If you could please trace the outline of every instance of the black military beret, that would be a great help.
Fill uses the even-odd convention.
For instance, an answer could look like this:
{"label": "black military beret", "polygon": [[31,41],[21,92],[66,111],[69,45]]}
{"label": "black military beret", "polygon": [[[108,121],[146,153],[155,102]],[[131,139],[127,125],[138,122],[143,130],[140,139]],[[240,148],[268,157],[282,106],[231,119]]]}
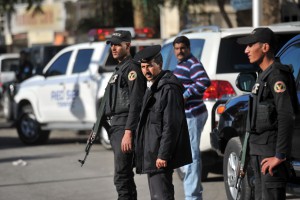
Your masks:
{"label": "black military beret", "polygon": [[160,55],[161,46],[159,45],[155,45],[147,47],[140,51],[134,56],[134,60],[140,63],[143,63],[151,61],[152,59],[159,55]]}

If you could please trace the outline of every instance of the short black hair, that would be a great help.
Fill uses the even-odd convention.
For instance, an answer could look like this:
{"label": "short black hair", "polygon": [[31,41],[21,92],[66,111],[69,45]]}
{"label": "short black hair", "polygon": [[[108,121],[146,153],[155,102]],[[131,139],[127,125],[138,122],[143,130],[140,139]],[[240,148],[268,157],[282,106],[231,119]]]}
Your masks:
{"label": "short black hair", "polygon": [[176,43],[184,43],[189,49],[190,47],[190,40],[185,36],[179,36],[173,41],[173,45],[174,47]]}

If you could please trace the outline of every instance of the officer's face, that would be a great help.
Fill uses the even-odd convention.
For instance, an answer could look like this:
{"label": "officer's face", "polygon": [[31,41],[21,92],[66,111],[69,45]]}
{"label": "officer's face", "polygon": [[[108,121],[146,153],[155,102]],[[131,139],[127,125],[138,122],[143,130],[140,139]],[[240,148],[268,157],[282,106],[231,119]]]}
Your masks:
{"label": "officer's face", "polygon": [[190,49],[183,43],[175,43],[174,46],[174,53],[178,60],[179,61],[181,61],[188,57],[190,54]]}
{"label": "officer's face", "polygon": [[119,44],[117,44],[111,43],[111,49],[113,58],[118,60],[119,62],[123,60],[128,54],[129,56],[130,48],[130,43],[122,42]]}
{"label": "officer's face", "polygon": [[260,43],[258,42],[256,43],[247,45],[246,49],[245,50],[245,55],[246,53],[251,64],[252,63],[257,63],[259,65],[262,61],[262,60],[266,54],[267,51],[266,48],[268,44],[264,43]]}
{"label": "officer's face", "polygon": [[153,82],[157,76],[161,71],[161,67],[156,63],[151,61],[147,63],[141,63],[141,69],[144,76],[145,76],[148,81],[152,81]]}

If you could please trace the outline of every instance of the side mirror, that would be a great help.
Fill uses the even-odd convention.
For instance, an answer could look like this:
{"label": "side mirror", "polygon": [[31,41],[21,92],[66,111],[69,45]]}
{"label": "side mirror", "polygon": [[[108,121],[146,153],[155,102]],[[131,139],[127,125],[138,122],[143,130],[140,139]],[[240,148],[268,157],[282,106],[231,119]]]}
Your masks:
{"label": "side mirror", "polygon": [[253,87],[255,83],[257,78],[257,74],[254,72],[242,72],[241,74],[240,72],[236,80],[236,84],[237,88],[241,90],[241,91],[250,92],[251,92]]}

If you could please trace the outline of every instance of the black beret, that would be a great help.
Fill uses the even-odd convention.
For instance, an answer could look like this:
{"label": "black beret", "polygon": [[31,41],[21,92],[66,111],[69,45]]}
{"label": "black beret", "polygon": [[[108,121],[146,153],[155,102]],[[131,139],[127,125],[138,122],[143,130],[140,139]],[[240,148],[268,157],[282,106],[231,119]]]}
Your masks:
{"label": "black beret", "polygon": [[161,46],[159,45],[155,45],[147,47],[140,51],[134,56],[134,60],[140,63],[143,63],[151,61],[152,59],[159,55],[160,55]]}

